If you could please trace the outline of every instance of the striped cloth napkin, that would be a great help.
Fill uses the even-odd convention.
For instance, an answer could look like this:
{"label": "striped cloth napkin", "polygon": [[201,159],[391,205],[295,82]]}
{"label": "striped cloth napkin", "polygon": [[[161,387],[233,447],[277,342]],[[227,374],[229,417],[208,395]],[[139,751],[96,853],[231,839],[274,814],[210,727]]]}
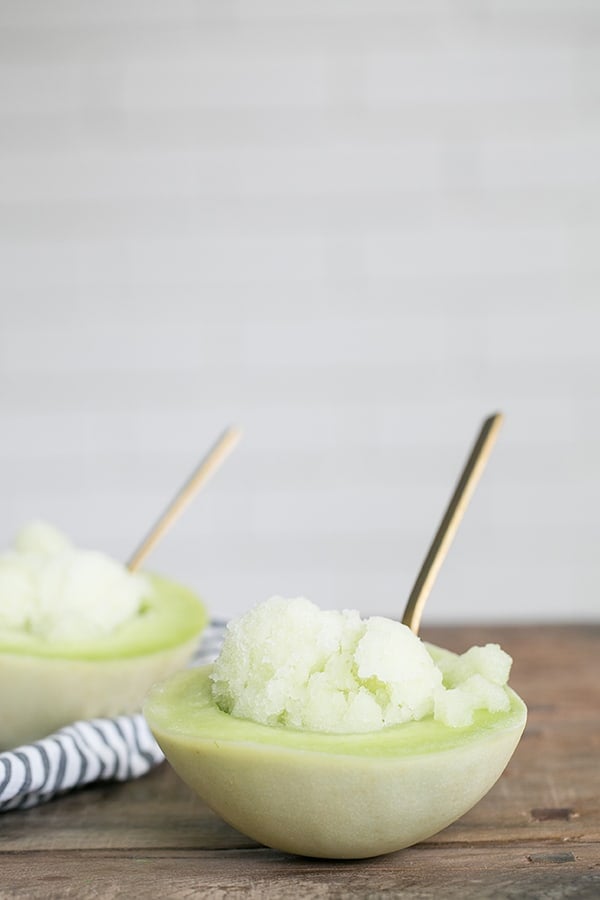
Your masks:
{"label": "striped cloth napkin", "polygon": [[[143,716],[136,715],[80,721],[64,727],[44,739],[0,754],[0,812],[28,808],[45,802],[56,796],[98,781],[124,781],[142,776],[164,759],[162,752],[155,741]],[[214,660],[222,642],[225,623],[214,621],[206,630],[191,665],[200,665]]]}

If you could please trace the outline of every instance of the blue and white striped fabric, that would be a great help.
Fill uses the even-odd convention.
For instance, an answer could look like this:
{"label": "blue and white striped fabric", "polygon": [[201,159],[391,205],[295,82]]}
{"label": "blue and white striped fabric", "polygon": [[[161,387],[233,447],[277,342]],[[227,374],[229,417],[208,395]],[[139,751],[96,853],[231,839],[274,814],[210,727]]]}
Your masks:
{"label": "blue and white striped fabric", "polygon": [[[39,741],[0,754],[0,812],[28,808],[47,801],[56,796],[98,781],[124,781],[142,776],[164,759],[162,752],[156,743],[142,714],[76,722]],[[198,665],[212,661],[219,652],[225,626],[224,622],[213,622],[205,632],[191,665]]]}

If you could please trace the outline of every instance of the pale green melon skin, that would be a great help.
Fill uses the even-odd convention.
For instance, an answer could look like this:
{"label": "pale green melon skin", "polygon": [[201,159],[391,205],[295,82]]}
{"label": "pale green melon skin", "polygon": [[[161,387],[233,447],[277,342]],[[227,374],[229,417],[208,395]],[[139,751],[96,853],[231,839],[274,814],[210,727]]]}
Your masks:
{"label": "pale green melon skin", "polygon": [[177,596],[180,617],[185,607],[190,614],[190,623],[179,624],[167,635],[144,636],[144,647],[136,643],[134,629],[130,639],[119,648],[119,655],[115,655],[109,637],[103,652],[102,642],[96,640],[90,648],[91,659],[86,659],[84,643],[73,648],[71,655],[55,656],[51,648],[36,654],[12,648],[10,652],[0,647],[0,750],[7,750],[43,738],[63,726],[78,720],[139,712],[146,694],[151,686],[185,666],[196,648],[199,636],[207,621],[206,611],[198,598],[180,585],[155,577],[153,581],[161,596],[161,605],[168,604],[170,598]]}
{"label": "pale green melon skin", "polygon": [[[185,715],[172,700],[190,691],[194,678],[206,698],[209,667],[194,673],[183,673],[152,689],[143,711],[158,742],[177,774],[224,820],[251,838],[276,849],[306,856],[333,858],[365,858],[399,850],[433,835],[463,815],[485,795],[500,776],[516,748],[526,723],[526,706],[511,690],[511,713],[497,715],[492,726],[464,730],[464,736],[450,734],[445,749],[411,752],[406,746],[395,755],[389,748],[379,755],[372,736],[361,746],[358,736],[324,735],[296,732],[277,742],[283,730],[248,723],[248,740],[243,740],[244,723],[221,712],[218,729],[208,727],[203,734],[199,700],[192,725],[186,733]],[[226,719],[232,720],[232,738],[228,740]],[[399,736],[404,726],[394,726]],[[358,749],[356,753],[349,748],[349,742]]]}

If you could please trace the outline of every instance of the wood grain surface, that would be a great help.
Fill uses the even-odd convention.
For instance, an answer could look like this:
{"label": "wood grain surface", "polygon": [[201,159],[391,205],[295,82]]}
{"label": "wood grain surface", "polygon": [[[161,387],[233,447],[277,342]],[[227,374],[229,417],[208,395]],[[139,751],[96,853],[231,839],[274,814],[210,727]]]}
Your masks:
{"label": "wood grain surface", "polygon": [[511,683],[529,705],[530,717],[522,742],[498,784],[475,808],[451,827],[413,848],[366,861],[346,862],[315,860],[289,856],[261,846],[230,828],[189,792],[165,764],[146,777],[124,785],[103,785],[82,790],[33,810],[5,814],[0,820],[0,897],[47,898],[193,897],[304,898],[342,897],[475,898],[598,898],[600,894],[600,625],[581,626],[473,627],[424,629],[424,638],[460,651],[473,643],[498,642],[515,658]]}

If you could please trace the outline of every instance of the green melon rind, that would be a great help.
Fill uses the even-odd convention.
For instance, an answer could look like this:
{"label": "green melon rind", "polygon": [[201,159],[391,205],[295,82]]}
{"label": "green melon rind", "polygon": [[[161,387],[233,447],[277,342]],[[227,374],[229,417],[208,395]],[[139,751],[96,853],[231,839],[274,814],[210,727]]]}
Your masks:
{"label": "green melon rind", "polygon": [[88,661],[114,660],[157,653],[182,644],[201,633],[208,621],[206,608],[193,592],[181,585],[154,574],[147,576],[152,586],[152,592],[143,601],[142,613],[129,620],[109,635],[91,640],[69,641],[50,641],[28,632],[0,628],[0,654],[10,654],[40,658],[84,660]]}

